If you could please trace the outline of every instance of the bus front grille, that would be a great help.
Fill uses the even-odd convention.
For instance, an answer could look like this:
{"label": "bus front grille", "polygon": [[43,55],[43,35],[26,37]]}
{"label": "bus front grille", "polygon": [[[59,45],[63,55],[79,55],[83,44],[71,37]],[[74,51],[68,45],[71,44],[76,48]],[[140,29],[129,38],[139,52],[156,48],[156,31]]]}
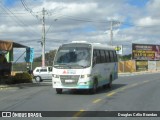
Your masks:
{"label": "bus front grille", "polygon": [[77,85],[80,75],[60,75],[60,78],[63,85]]}

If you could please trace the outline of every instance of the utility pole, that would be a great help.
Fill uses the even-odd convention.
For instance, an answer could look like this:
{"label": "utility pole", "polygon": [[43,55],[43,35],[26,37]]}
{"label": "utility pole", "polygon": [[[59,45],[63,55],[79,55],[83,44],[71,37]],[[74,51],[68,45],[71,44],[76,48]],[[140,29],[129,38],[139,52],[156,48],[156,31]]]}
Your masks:
{"label": "utility pole", "polygon": [[113,43],[113,21],[111,19],[110,31],[110,44],[112,47]]}
{"label": "utility pole", "polygon": [[45,9],[43,7],[42,14],[42,43],[41,41],[42,45],[42,67],[46,66],[45,65]]}
{"label": "utility pole", "polygon": [[110,45],[113,46],[113,27],[116,25],[120,25],[120,22],[112,20],[110,22]]}

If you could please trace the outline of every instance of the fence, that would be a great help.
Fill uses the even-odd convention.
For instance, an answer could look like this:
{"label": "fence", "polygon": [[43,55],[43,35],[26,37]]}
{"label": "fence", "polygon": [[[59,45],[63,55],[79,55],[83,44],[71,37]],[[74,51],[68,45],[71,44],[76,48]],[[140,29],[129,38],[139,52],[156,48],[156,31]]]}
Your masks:
{"label": "fence", "polygon": [[135,62],[134,60],[130,60],[128,61],[120,61],[118,64],[118,71],[119,73],[124,72],[135,72],[136,71],[136,67]]}
{"label": "fence", "polygon": [[[132,72],[141,71],[156,70],[160,70],[160,61],[140,61],[131,60],[127,61],[119,61],[118,66],[118,71],[119,73],[124,72]],[[26,63],[13,63],[12,66],[12,71],[15,71],[13,72],[17,71],[19,72],[28,71],[28,70],[27,66],[31,66],[30,64]],[[41,62],[33,62],[32,65],[32,70],[36,69],[34,68],[36,67],[41,66]],[[48,65],[46,62],[46,66],[49,66],[51,65]],[[30,67],[29,69],[31,69]]]}

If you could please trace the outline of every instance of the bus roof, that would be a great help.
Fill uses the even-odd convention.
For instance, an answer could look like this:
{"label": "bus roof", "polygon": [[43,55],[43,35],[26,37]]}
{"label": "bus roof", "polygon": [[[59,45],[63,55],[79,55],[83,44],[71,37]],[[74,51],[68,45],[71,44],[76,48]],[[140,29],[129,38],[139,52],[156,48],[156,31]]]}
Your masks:
{"label": "bus roof", "polygon": [[95,49],[99,49],[112,50],[116,50],[114,48],[116,47],[112,46],[109,46],[111,45],[105,44],[105,45],[100,43],[96,43],[82,42],[76,42],[78,41],[64,44],[61,45],[74,44],[86,44],[87,46],[87,44],[92,46],[94,50]]}
{"label": "bus roof", "polygon": [[93,47],[93,49],[103,49],[110,50],[114,50],[114,47],[107,44],[103,44],[91,43],[91,44]]}

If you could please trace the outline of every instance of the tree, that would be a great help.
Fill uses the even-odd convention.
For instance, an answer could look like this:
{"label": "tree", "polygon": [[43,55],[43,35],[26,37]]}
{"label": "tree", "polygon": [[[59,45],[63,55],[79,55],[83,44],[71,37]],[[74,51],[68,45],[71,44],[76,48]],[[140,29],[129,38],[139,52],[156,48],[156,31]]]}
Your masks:
{"label": "tree", "polygon": [[[48,66],[52,65],[53,63],[54,58],[56,53],[56,50],[53,50],[49,51],[49,52],[45,54],[45,59]],[[42,60],[42,56],[36,58],[35,57],[34,62],[41,62]]]}
{"label": "tree", "polygon": [[131,60],[132,54],[127,55],[119,56],[120,60],[124,61],[129,60]]}

